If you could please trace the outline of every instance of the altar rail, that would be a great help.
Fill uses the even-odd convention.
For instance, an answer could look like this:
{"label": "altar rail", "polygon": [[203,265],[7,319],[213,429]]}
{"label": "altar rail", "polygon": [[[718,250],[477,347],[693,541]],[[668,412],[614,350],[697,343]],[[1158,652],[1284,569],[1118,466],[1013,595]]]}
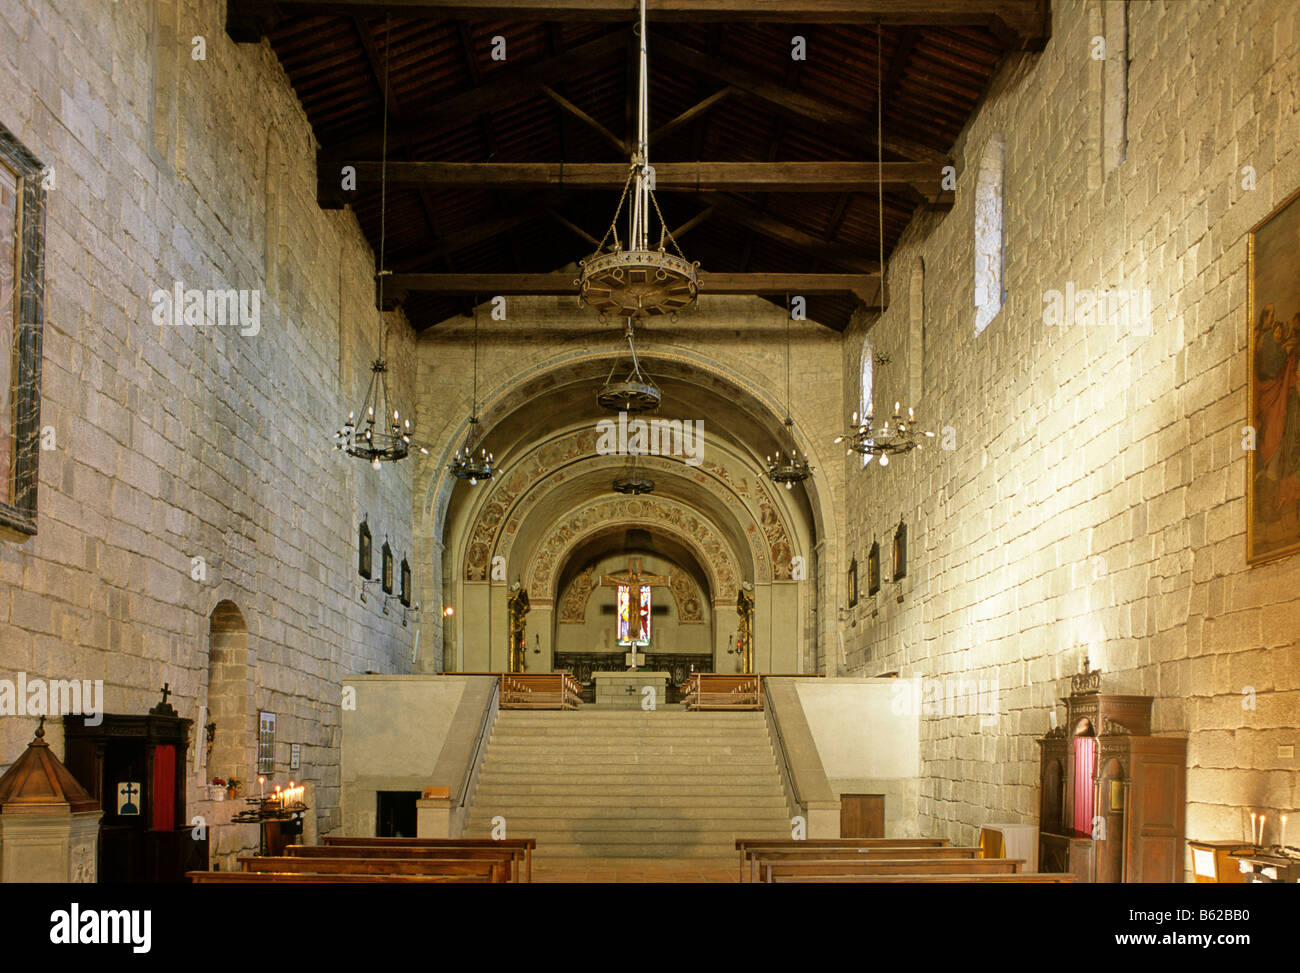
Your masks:
{"label": "altar rail", "polygon": [[504,709],[579,709],[581,705],[581,685],[568,673],[562,672],[532,674],[522,673],[503,673],[500,677],[500,707]]}
{"label": "altar rail", "polygon": [[762,676],[756,674],[745,675],[696,673],[691,676],[686,685],[683,701],[688,710],[763,710]]}

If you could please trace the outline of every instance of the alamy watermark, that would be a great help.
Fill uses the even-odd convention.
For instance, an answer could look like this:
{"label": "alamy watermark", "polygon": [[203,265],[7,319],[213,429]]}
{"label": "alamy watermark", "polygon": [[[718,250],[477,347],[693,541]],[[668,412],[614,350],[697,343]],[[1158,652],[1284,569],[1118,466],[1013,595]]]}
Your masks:
{"label": "alamy watermark", "polygon": [[240,289],[185,289],[183,281],[176,281],[171,291],[160,289],[150,295],[153,322],[160,326],[237,326],[242,336],[256,336],[260,331],[261,290]]}
{"label": "alamy watermark", "polygon": [[908,679],[900,679],[892,688],[891,710],[895,715],[956,716],[979,716],[981,725],[988,726],[995,724],[999,714],[998,681],[994,679],[923,679],[919,675]]}
{"label": "alamy watermark", "polygon": [[619,412],[617,421],[605,418],[598,422],[596,452],[601,455],[636,455],[681,456],[688,466],[698,466],[703,462],[704,430],[703,420],[684,420],[655,418],[648,420],[636,418],[629,420],[627,412]]}
{"label": "alamy watermark", "polygon": [[1152,329],[1150,289],[1080,289],[1072,282],[1067,282],[1064,291],[1053,289],[1044,292],[1043,324],[1054,327],[1114,327],[1117,334],[1130,334],[1138,336],[1150,336]]}
{"label": "alamy watermark", "polygon": [[39,677],[29,678],[25,672],[19,672],[16,679],[0,679],[0,716],[44,716],[79,715],[86,716],[85,725],[98,727],[103,721],[104,680],[48,680]]}

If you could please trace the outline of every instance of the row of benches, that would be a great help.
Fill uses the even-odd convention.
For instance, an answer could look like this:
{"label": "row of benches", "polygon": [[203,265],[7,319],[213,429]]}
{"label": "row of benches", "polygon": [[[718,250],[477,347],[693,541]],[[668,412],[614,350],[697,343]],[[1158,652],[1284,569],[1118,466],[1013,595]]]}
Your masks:
{"label": "row of benches", "polygon": [[240,872],[189,871],[190,881],[200,884],[351,883],[364,882],[401,883],[480,883],[531,882],[534,839],[437,839],[330,837],[321,846],[290,845],[282,856],[240,856]]}
{"label": "row of benches", "polygon": [[1071,874],[1022,872],[1023,859],[983,858],[980,847],[953,847],[943,838],[843,838],[794,840],[736,839],[736,847],[740,855],[740,881],[772,883],[894,883],[973,882],[1067,883],[1075,880]]}

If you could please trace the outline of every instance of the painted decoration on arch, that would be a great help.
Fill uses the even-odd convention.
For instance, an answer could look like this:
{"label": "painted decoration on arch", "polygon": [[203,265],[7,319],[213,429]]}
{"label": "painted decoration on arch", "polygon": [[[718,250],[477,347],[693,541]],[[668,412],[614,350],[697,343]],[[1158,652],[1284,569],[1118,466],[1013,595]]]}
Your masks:
{"label": "painted decoration on arch", "polygon": [[1254,449],[1247,449],[1247,564],[1259,564],[1300,551],[1300,388],[1300,267],[1300,191],[1288,199],[1252,230],[1248,238],[1248,425],[1254,432]]}

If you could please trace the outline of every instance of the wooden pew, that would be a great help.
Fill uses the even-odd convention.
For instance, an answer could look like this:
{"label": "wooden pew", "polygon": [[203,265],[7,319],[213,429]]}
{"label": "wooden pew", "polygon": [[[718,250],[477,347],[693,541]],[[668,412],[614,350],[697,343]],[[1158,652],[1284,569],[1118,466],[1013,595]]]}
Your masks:
{"label": "wooden pew", "polygon": [[193,884],[346,884],[369,883],[400,884],[411,883],[419,884],[438,883],[483,883],[486,879],[471,875],[373,875],[276,872],[269,873],[253,872],[192,871],[187,873],[187,877]]}
{"label": "wooden pew", "polygon": [[400,848],[487,848],[511,850],[523,856],[527,882],[531,882],[531,858],[536,846],[536,840],[532,838],[487,839],[483,838],[392,838],[337,836],[328,836],[323,839],[324,846],[346,845],[371,848],[379,847]]}
{"label": "wooden pew", "polygon": [[758,839],[736,838],[735,846],[740,855],[740,882],[746,881],[746,861],[749,856],[749,849],[759,847],[775,850],[791,849],[795,850],[856,848],[913,848],[946,847],[949,843],[947,838],[833,838],[817,839]]}
{"label": "wooden pew", "polygon": [[763,708],[761,675],[695,673],[687,680],[683,701],[688,710],[759,710]]}
{"label": "wooden pew", "polygon": [[509,863],[502,860],[472,860],[424,857],[416,858],[380,858],[294,857],[240,856],[239,861],[243,871],[258,873],[285,873],[339,875],[454,875],[473,876],[484,882],[504,883],[509,881]]}
{"label": "wooden pew", "polygon": [[547,673],[502,673],[500,677],[499,707],[503,709],[579,709],[581,705],[581,686],[572,675],[566,672]]}
{"label": "wooden pew", "polygon": [[853,875],[858,876],[948,874],[958,875],[1017,874],[1025,862],[1021,859],[949,859],[945,860],[907,859],[892,859],[845,861],[807,859],[774,861],[758,858],[758,864],[763,883],[770,883],[779,875],[799,875],[818,876]]}
{"label": "wooden pew", "polygon": [[826,876],[804,875],[785,875],[774,877],[774,883],[816,884],[884,884],[915,883],[944,883],[1005,884],[1012,883],[1051,884],[1073,883],[1077,880],[1072,873],[1020,873],[1010,874],[942,874],[906,875],[900,874],[878,875],[846,875]]}
{"label": "wooden pew", "polygon": [[518,882],[522,871],[524,851],[515,849],[493,848],[428,848],[417,846],[403,848],[338,845],[323,846],[290,846],[285,849],[285,857],[292,859],[363,859],[377,861],[404,860],[451,860],[496,862],[505,869],[510,881]]}

